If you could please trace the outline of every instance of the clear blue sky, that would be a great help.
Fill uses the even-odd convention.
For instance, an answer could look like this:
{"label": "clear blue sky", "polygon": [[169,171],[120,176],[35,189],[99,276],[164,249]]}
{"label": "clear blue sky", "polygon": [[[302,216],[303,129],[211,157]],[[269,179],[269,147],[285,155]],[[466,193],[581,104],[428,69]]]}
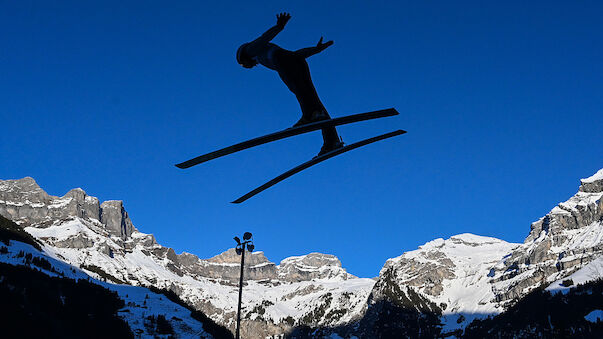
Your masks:
{"label": "clear blue sky", "polygon": [[[521,243],[529,231],[530,224],[577,191],[579,181],[603,167],[603,20],[602,1],[569,2],[397,1],[264,2],[150,1],[0,1],[0,120],[0,179],[13,179],[32,175],[49,194],[62,195],[75,186],[102,200],[121,199],[139,230],[155,234],[160,244],[208,258],[234,245],[233,236],[252,231],[257,245],[272,261],[316,251],[337,255],[352,274],[375,277],[386,260],[433,239],[468,232]],[[336,44],[308,60],[317,90],[332,117],[391,107],[397,108],[402,115],[338,129],[347,143],[400,128],[409,134],[344,154],[288,179],[240,206],[228,202],[276,175],[312,157],[320,148],[321,138],[318,132],[269,144],[185,170],[176,169],[173,164],[229,144],[288,127],[300,118],[298,103],[273,71],[261,68],[246,70],[234,62],[238,45],[254,38],[275,23],[275,13],[288,10],[293,17],[275,42],[288,50],[314,45],[322,35]]]}

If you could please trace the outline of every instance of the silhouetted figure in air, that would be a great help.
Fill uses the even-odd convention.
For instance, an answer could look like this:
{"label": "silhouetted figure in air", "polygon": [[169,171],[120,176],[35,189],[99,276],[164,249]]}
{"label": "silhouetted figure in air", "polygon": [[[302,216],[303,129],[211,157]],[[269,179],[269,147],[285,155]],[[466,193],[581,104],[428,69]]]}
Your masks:
{"label": "silhouetted figure in air", "polygon": [[[291,17],[289,13],[279,13],[277,17],[277,24],[253,41],[241,45],[237,51],[237,62],[246,68],[251,68],[257,65],[258,63],[277,72],[290,91],[294,93],[300,105],[302,112],[302,117],[294,126],[301,125],[330,118],[318,95],[312,82],[308,65],[305,59],[322,51],[333,44],[333,40],[323,43],[322,36],[316,46],[300,49],[296,51],[290,51],[282,48],[270,42],[277,34],[283,30],[286,24]],[[343,146],[343,143],[338,135],[335,126],[322,129],[324,143],[319,154],[320,155]]]}

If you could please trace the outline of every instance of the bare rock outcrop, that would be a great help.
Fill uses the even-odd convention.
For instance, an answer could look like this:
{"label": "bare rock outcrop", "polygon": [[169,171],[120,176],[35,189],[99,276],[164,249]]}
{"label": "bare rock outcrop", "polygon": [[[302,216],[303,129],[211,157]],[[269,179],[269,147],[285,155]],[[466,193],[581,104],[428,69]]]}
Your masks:
{"label": "bare rock outcrop", "polygon": [[100,219],[101,223],[103,223],[111,234],[118,236],[126,241],[135,229],[127,213],[124,208],[122,201],[112,200],[103,202],[100,207],[101,208]]}
{"label": "bare rock outcrop", "polygon": [[581,180],[579,191],[567,201],[559,204],[555,207],[545,216],[531,225],[531,230],[524,243],[516,249],[495,269],[496,273],[493,281],[497,299],[502,302],[515,300],[533,289],[569,275],[603,254],[603,169],[592,176]]}
{"label": "bare rock outcrop", "polygon": [[319,253],[312,253],[302,256],[290,257],[282,260],[278,268],[279,279],[285,281],[291,282],[300,281],[308,281],[314,279],[326,279],[339,278],[343,280],[355,277],[345,271],[342,267],[340,260],[336,257],[332,255]]}
{"label": "bare rock outcrop", "polygon": [[0,180],[0,214],[13,220],[23,227],[34,225],[38,227],[48,227],[58,220],[63,220],[76,217],[88,220],[98,220],[104,225],[109,233],[126,241],[135,229],[121,201],[106,201],[101,204],[96,197],[88,196],[84,190],[77,188],[71,190],[61,197],[51,196],[41,189],[34,179],[30,177],[17,180]]}

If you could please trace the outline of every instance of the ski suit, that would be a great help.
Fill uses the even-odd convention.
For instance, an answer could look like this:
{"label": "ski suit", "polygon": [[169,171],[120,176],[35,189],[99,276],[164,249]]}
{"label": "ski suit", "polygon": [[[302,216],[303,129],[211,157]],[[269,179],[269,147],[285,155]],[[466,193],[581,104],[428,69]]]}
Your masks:
{"label": "ski suit", "polygon": [[[267,31],[254,41],[245,44],[241,46],[239,53],[243,53],[245,57],[270,69],[277,71],[280,77],[287,87],[296,97],[299,103],[302,113],[302,117],[295,125],[299,125],[325,119],[330,119],[327,111],[319,98],[312,81],[308,65],[305,59],[321,51],[316,47],[310,47],[294,51],[290,51],[282,48],[275,44],[270,42],[284,27],[277,25]],[[323,150],[334,148],[340,143],[340,139],[334,126],[322,129],[324,145]]]}

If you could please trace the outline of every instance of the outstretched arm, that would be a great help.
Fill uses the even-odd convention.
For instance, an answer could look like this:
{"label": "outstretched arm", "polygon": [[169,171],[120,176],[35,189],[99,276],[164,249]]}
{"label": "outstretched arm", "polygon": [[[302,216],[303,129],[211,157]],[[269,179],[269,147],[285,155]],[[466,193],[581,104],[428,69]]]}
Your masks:
{"label": "outstretched arm", "polygon": [[321,42],[323,41],[323,37],[322,36],[316,46],[300,49],[296,51],[297,54],[305,58],[307,58],[322,51],[333,44],[332,40],[325,43]]}
{"label": "outstretched arm", "polygon": [[277,24],[269,29],[258,38],[251,42],[249,44],[246,49],[247,53],[251,56],[257,55],[262,48],[273,39],[275,38],[277,34],[281,32],[284,28],[286,24],[291,17],[290,13],[281,13],[276,16],[277,18]]}

